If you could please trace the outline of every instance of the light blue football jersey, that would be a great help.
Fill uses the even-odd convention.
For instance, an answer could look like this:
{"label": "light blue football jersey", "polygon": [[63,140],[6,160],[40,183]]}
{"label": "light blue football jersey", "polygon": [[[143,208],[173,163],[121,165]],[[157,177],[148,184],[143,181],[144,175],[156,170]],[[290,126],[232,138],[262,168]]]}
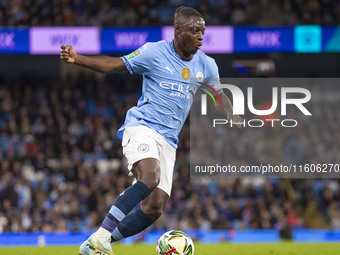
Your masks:
{"label": "light blue football jersey", "polygon": [[[200,85],[199,82],[190,82],[196,77],[199,81],[214,80],[219,80],[218,68],[214,60],[199,50],[197,52],[189,62],[181,59],[175,50],[173,42],[163,41],[152,43],[147,43],[139,49],[128,55],[121,57],[127,68],[130,73],[137,73],[143,75],[142,95],[136,106],[130,109],[127,113],[125,123],[117,132],[118,137],[122,139],[124,129],[127,127],[141,125],[146,126],[156,131],[164,137],[172,147],[177,148],[178,136],[185,121],[188,115],[194,95]],[[216,92],[221,93],[221,88]]]}

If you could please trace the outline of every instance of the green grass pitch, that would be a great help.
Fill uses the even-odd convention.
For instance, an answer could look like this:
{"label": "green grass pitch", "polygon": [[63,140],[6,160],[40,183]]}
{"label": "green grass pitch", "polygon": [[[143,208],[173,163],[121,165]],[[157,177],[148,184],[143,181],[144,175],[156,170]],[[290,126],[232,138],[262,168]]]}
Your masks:
{"label": "green grass pitch", "polygon": [[[304,243],[282,242],[281,243],[271,244],[229,244],[227,243],[212,245],[195,244],[195,255],[259,255],[324,255],[336,255],[340,254],[340,243]],[[16,247],[0,248],[0,254],[3,255],[78,255],[78,247],[72,247],[61,246],[57,247]],[[151,246],[140,244],[136,244],[129,246],[118,245],[113,245],[113,248],[115,255],[156,255],[155,246]]]}

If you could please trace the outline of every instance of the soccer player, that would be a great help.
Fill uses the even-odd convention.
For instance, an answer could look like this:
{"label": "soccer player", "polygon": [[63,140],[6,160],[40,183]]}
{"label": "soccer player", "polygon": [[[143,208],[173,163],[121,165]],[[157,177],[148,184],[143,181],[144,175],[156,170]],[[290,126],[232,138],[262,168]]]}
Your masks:
{"label": "soccer player", "polygon": [[[171,192],[173,173],[178,136],[190,109],[191,104],[190,99],[195,90],[191,88],[190,78],[219,78],[218,69],[214,60],[200,51],[205,30],[205,23],[200,13],[190,7],[180,7],[175,11],[174,38],[172,42],[162,41],[154,43],[147,43],[139,49],[128,55],[118,58],[106,56],[85,56],[77,54],[71,45],[61,47],[60,58],[67,63],[72,63],[100,72],[126,72],[142,74],[143,80],[142,95],[137,104],[127,112],[125,123],[118,131],[118,137],[122,139],[123,152],[128,161],[128,168],[137,180],[132,185],[118,196],[99,229],[86,240],[80,247],[79,254],[84,255],[98,254],[102,255],[113,254],[111,243],[136,234],[145,229],[161,216],[165,204],[169,198]],[[237,122],[241,120],[237,115],[232,115],[232,107],[229,99],[222,90],[218,90],[227,119]],[[140,203],[140,207],[134,211],[133,209]]]}

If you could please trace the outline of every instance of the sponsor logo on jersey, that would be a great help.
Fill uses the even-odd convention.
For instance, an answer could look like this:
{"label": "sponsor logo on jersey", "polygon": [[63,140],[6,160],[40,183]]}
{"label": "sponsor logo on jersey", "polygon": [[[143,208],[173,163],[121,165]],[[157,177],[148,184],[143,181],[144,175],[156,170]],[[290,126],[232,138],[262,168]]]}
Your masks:
{"label": "sponsor logo on jersey", "polygon": [[190,85],[183,84],[179,83],[162,81],[159,84],[160,87],[164,89],[169,90],[170,94],[170,96],[174,96],[187,99],[190,99]]}
{"label": "sponsor logo on jersey", "polygon": [[160,87],[161,87],[165,89],[170,90],[186,93],[188,93],[190,88],[190,85],[183,84],[179,83],[171,82],[162,81],[159,83]]}

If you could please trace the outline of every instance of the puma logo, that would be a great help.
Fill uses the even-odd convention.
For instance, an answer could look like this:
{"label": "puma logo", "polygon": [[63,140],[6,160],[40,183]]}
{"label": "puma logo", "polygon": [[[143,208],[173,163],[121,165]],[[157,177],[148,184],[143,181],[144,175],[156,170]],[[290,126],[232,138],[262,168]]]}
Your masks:
{"label": "puma logo", "polygon": [[165,69],[170,71],[171,75],[173,75],[173,72],[175,68],[172,69],[172,70],[167,66],[166,65]]}

